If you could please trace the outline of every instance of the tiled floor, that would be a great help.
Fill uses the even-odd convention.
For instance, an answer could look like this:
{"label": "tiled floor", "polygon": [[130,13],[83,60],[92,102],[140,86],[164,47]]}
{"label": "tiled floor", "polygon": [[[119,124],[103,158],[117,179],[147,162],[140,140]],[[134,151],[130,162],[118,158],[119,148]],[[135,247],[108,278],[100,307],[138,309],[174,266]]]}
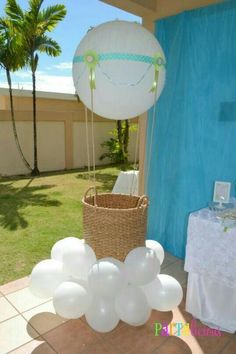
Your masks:
{"label": "tiled floor", "polygon": [[[85,318],[67,321],[56,315],[51,301],[36,298],[28,291],[28,277],[27,277],[0,287],[0,354],[12,353],[10,354],[51,354],[55,353],[64,354],[236,354],[236,336],[223,332],[221,337],[208,337],[178,336],[176,331],[172,336],[154,336],[154,323],[159,322],[191,322],[192,316],[184,310],[185,306],[184,301],[173,312],[163,312],[153,311],[150,320],[142,327],[132,327],[121,322],[114,331],[107,334],[98,334],[87,325]],[[183,262],[167,253],[161,269],[162,273],[168,274],[178,278],[185,291],[186,287],[187,275],[183,269]],[[197,326],[204,326],[197,320]]]}

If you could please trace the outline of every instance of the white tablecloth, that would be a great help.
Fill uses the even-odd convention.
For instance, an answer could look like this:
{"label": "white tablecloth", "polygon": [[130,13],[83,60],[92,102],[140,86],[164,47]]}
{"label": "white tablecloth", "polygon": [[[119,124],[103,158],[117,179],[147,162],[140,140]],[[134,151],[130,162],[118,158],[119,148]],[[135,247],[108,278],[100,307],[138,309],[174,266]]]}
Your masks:
{"label": "white tablecloth", "polygon": [[227,229],[227,231],[224,231],[225,228],[221,221],[217,218],[217,213],[208,209],[202,209],[202,210],[192,213],[189,218],[187,244],[186,249],[185,270],[188,272],[192,272],[204,275],[208,275],[214,280],[224,282],[227,286],[236,287],[236,227]]}
{"label": "white tablecloth", "polygon": [[225,231],[225,227],[217,217],[217,213],[208,209],[203,209],[193,213],[189,217],[185,265],[185,270],[189,272],[186,303],[186,310],[198,318],[212,327],[218,327],[233,333],[236,329],[236,227],[230,228]]}
{"label": "white tablecloth", "polygon": [[120,193],[125,194],[138,195],[138,183],[139,171],[135,171],[131,170],[133,171],[121,172],[120,173],[113,188],[112,193]]}
{"label": "white tablecloth", "polygon": [[191,272],[188,276],[188,280],[186,302],[186,311],[192,314],[194,317],[199,319],[210,327],[233,333],[236,331],[236,289],[227,286],[219,280],[218,283],[210,277]]}

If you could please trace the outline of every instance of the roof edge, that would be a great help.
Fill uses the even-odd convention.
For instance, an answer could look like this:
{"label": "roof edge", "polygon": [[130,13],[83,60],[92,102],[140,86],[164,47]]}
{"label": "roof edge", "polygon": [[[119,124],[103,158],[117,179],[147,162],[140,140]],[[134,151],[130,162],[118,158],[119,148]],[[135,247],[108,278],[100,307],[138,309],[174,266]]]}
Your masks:
{"label": "roof edge", "polygon": [[[40,91],[36,91],[36,94],[38,98],[52,99],[65,100],[71,100],[73,101],[77,99],[75,95],[76,94],[62,93],[54,92]],[[32,97],[32,91],[30,90],[17,89],[13,89],[13,96],[22,97]],[[9,90],[6,88],[4,88],[0,87],[0,96],[8,96],[9,94]]]}

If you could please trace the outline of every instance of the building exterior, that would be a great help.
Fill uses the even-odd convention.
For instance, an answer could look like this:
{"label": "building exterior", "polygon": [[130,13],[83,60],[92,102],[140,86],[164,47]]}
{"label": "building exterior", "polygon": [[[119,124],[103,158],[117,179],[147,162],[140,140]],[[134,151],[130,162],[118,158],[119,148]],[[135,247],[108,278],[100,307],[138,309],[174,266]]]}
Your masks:
{"label": "building exterior", "polygon": [[[39,167],[40,171],[51,171],[78,168],[87,166],[86,134],[85,113],[85,106],[72,94],[66,94],[43,92],[37,92],[38,147]],[[0,88],[0,175],[16,175],[28,173],[28,172],[21,159],[15,144],[12,128],[8,90]],[[28,161],[33,165],[33,140],[32,117],[32,91],[14,90],[14,101],[17,129],[22,149]],[[100,144],[109,138],[109,132],[115,128],[115,121],[102,118],[96,115],[94,117],[95,139],[96,164],[102,164],[109,163],[109,160],[100,161],[99,158],[104,151]],[[130,145],[130,160],[134,160],[136,133],[131,132]],[[90,122],[90,112],[88,112],[88,118]],[[89,129],[91,133],[91,123],[89,123]]]}

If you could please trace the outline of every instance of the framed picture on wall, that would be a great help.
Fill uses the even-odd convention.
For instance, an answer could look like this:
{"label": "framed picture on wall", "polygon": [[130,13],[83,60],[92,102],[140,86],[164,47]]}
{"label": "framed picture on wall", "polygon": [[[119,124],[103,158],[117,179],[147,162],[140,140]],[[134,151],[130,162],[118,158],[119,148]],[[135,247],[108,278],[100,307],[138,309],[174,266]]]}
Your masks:
{"label": "framed picture on wall", "polygon": [[230,195],[231,183],[229,182],[215,181],[214,188],[214,190],[213,201],[219,203],[229,203]]}

